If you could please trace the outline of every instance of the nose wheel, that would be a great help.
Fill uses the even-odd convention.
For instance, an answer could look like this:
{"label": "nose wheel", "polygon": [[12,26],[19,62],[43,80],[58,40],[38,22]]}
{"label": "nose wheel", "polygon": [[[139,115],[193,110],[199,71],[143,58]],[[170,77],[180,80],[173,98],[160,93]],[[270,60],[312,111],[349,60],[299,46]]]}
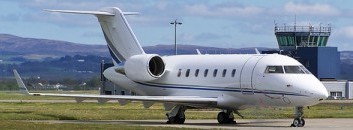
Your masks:
{"label": "nose wheel", "polygon": [[304,107],[296,107],[295,110],[295,120],[294,118],[292,125],[291,123],[291,127],[303,127],[305,124],[305,120],[303,118],[303,113],[304,115],[303,108]]}
{"label": "nose wheel", "polygon": [[291,126],[292,127],[303,127],[305,124],[305,120],[302,118],[295,118]]}

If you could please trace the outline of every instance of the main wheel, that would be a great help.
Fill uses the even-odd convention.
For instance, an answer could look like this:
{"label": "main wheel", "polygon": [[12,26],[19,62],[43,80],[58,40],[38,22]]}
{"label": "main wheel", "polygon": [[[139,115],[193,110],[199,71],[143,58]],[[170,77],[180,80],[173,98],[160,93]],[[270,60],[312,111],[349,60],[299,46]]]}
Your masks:
{"label": "main wheel", "polygon": [[178,119],[174,122],[177,124],[184,124],[185,120],[185,116],[184,118],[176,118]]}
{"label": "main wheel", "polygon": [[220,112],[217,117],[217,119],[220,125],[221,124],[230,124],[235,123],[234,118],[229,118],[229,114],[228,114],[224,112]]}
{"label": "main wheel", "polygon": [[224,112],[219,112],[217,118],[217,119],[220,125],[221,124],[225,124],[227,122],[227,118],[228,118],[226,113]]}
{"label": "main wheel", "polygon": [[184,124],[185,120],[185,116],[181,117],[172,117],[168,118],[167,124]]}

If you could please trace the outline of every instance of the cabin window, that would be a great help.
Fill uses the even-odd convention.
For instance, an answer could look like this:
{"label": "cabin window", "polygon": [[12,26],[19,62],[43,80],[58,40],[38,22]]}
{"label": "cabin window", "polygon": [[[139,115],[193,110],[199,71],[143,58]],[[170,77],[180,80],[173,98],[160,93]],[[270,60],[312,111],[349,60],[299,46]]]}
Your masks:
{"label": "cabin window", "polygon": [[190,69],[187,69],[186,73],[185,74],[186,77],[189,77]]}
{"label": "cabin window", "polygon": [[298,66],[284,66],[285,73],[300,74],[304,74],[305,72]]}
{"label": "cabin window", "polygon": [[283,68],[282,66],[267,66],[266,71],[264,72],[269,73],[284,73]]}
{"label": "cabin window", "polygon": [[207,77],[208,73],[208,69],[205,69],[204,73],[204,77]]}
{"label": "cabin window", "polygon": [[213,73],[213,77],[216,77],[217,75],[217,71],[219,70],[215,69]]}
{"label": "cabin window", "polygon": [[233,78],[235,76],[236,70],[237,69],[233,69],[231,75]]}
{"label": "cabin window", "polygon": [[177,76],[180,77],[181,75],[181,73],[182,69],[179,69],[178,72]]}
{"label": "cabin window", "polygon": [[222,73],[222,77],[225,77],[226,75],[226,71],[228,70],[224,69]]}
{"label": "cabin window", "polygon": [[195,72],[195,77],[198,77],[199,71],[199,69],[196,69]]}

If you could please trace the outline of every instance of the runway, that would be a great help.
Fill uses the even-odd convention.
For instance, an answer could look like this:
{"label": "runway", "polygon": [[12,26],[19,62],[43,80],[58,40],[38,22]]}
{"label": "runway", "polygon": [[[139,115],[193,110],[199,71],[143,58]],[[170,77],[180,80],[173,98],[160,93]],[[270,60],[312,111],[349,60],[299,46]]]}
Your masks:
{"label": "runway", "polygon": [[[165,120],[92,120],[88,121],[66,120],[47,120],[29,121],[32,122],[37,122],[58,123],[76,123],[99,124],[118,124],[131,125],[144,126],[167,127],[187,128],[210,129],[237,129],[241,130],[256,129],[266,130],[281,129],[294,129],[290,125],[293,119],[238,119],[236,124],[230,124],[224,125],[218,124],[216,120],[186,120],[185,124],[165,124]],[[314,130],[318,129],[323,130],[333,130],[331,129],[340,130],[347,130],[353,128],[353,119],[344,119],[331,118],[327,119],[306,119],[306,126],[299,129]]]}

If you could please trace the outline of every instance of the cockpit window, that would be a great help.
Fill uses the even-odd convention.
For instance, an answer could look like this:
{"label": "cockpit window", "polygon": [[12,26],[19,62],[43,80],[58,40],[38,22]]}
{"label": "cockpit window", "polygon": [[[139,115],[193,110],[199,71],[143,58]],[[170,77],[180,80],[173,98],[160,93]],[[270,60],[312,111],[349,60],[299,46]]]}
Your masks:
{"label": "cockpit window", "polygon": [[284,73],[283,68],[282,66],[267,66],[266,71],[266,73]]}
{"label": "cockpit window", "polygon": [[303,74],[306,73],[298,66],[284,66],[285,73]]}
{"label": "cockpit window", "polygon": [[283,73],[290,74],[311,74],[309,70],[307,70],[304,66],[300,65],[301,66],[297,66],[291,65],[293,66],[267,66],[265,73],[278,73],[285,74]]}
{"label": "cockpit window", "polygon": [[300,67],[306,74],[310,74],[312,73],[308,70],[302,65]]}

